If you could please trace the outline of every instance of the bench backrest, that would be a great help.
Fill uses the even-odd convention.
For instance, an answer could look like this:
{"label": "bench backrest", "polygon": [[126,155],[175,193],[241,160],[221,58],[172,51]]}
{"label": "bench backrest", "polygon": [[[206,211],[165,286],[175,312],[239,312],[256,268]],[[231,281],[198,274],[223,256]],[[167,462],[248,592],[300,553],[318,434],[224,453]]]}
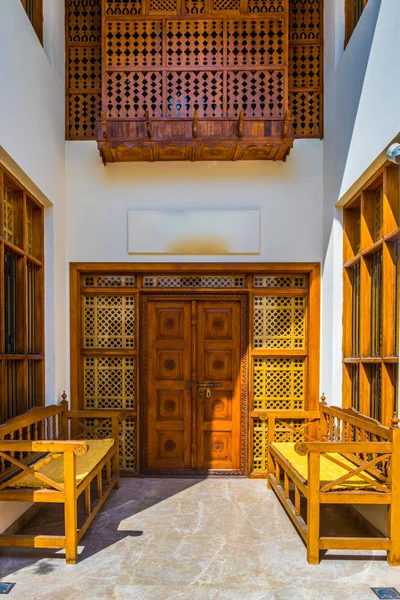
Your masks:
{"label": "bench backrest", "polygon": [[[24,441],[28,442],[32,441],[47,440],[64,440],[67,438],[66,431],[66,420],[65,420],[67,404],[63,404],[31,409],[31,410],[19,416],[12,418],[2,425],[0,425],[0,440]],[[10,463],[6,455],[0,453],[0,476],[16,469]],[[21,462],[25,464],[29,462],[36,453],[20,452],[16,452],[12,454]]]}
{"label": "bench backrest", "polygon": [[392,441],[392,428],[384,426],[377,421],[360,413],[351,407],[346,409],[321,404],[321,410],[322,415],[321,424],[321,435],[330,441],[341,442],[367,442]]}

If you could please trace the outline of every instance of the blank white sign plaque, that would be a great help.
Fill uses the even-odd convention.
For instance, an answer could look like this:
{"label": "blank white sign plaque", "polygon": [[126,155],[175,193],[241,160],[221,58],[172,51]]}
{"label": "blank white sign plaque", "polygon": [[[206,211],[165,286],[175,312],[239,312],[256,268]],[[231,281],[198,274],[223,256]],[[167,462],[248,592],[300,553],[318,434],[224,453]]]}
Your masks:
{"label": "blank white sign plaque", "polygon": [[260,254],[260,209],[242,210],[228,210],[133,210],[128,212],[128,254],[188,254],[205,255]]}

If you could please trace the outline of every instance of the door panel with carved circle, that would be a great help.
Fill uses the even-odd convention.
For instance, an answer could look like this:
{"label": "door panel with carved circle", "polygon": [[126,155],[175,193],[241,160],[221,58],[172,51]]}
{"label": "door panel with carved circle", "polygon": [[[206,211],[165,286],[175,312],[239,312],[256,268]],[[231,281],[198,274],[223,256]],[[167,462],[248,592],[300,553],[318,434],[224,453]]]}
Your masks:
{"label": "door panel with carved circle", "polygon": [[239,469],[240,447],[240,405],[241,399],[240,366],[241,362],[240,349],[240,340],[241,318],[239,301],[202,301],[197,303],[197,376],[199,381],[212,382],[216,385],[210,389],[212,393],[198,392],[197,409],[197,468],[212,469],[233,470]]}
{"label": "door panel with carved circle", "polygon": [[191,302],[150,302],[148,306],[148,335],[149,339],[148,356],[147,455],[147,464],[148,468],[181,469],[190,467],[190,434],[191,412],[191,394],[187,384],[191,377],[190,353],[191,349],[191,325],[190,320]]}

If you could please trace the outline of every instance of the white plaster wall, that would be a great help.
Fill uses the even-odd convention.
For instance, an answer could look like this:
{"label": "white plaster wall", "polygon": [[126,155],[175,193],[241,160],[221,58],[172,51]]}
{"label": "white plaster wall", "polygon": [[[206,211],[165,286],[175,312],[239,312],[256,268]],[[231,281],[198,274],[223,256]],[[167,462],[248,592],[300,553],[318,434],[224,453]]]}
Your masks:
{"label": "white plaster wall", "polygon": [[[297,141],[287,163],[249,162],[209,162],[133,163],[102,165],[95,142],[66,142],[66,164],[68,219],[68,261],[119,262],[177,261],[210,262],[255,261],[278,262],[320,261],[322,244],[322,142],[318,140]],[[156,209],[187,208],[261,208],[261,252],[259,256],[207,256],[129,255],[127,251],[127,211],[136,208]]]}
{"label": "white plaster wall", "polygon": [[[40,43],[19,0],[0,0],[0,158],[45,205],[46,350],[46,403],[53,403],[65,385],[67,357],[65,339],[67,334],[66,311],[67,282],[66,275],[65,225],[66,221],[65,204],[64,83],[64,3],[60,0],[44,0],[44,49]],[[4,530],[28,507],[27,503],[0,503],[0,530]]]}

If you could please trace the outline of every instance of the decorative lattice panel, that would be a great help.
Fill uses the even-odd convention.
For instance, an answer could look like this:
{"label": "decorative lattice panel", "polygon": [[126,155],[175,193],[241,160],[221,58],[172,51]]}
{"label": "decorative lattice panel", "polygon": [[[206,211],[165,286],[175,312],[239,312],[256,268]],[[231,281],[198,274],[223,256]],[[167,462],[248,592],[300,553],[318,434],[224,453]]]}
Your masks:
{"label": "decorative lattice panel", "polygon": [[313,41],[320,40],[322,36],[321,20],[323,5],[323,0],[290,0],[289,4],[290,10],[290,40],[299,41],[305,41],[303,40]]}
{"label": "decorative lattice panel", "polygon": [[217,20],[174,20],[166,22],[166,42],[167,66],[218,66],[223,64],[223,24],[222,20]]}
{"label": "decorative lattice panel", "polygon": [[240,0],[212,0],[213,8],[214,11],[240,11]]}
{"label": "decorative lattice panel", "polygon": [[92,43],[101,41],[101,0],[69,0],[68,5],[68,40],[72,43]]}
{"label": "decorative lattice panel", "polygon": [[301,275],[268,275],[262,276],[258,275],[253,277],[253,286],[257,288],[281,288],[279,287],[288,288],[292,287],[297,288],[302,288],[307,287],[308,283],[308,277]]}
{"label": "decorative lattice panel", "polygon": [[294,119],[295,137],[322,137],[322,108],[323,100],[322,91],[323,87],[322,74],[322,22],[323,0],[290,0],[289,5],[289,105]]}
{"label": "decorative lattice panel", "polygon": [[96,295],[84,296],[84,343],[86,348],[135,348],[135,296],[130,296],[108,295],[102,296]]}
{"label": "decorative lattice panel", "polygon": [[27,234],[27,249],[29,254],[33,254],[33,211],[32,207],[28,206],[26,208],[26,212]]}
{"label": "decorative lattice panel", "polygon": [[150,0],[150,13],[175,13],[177,10],[177,0]]}
{"label": "decorative lattice panel", "polygon": [[276,349],[305,349],[305,341],[306,329],[305,323],[306,315],[306,297],[278,296],[258,296],[254,298],[254,335],[253,340],[255,348]]}
{"label": "decorative lattice panel", "polygon": [[133,357],[126,358],[120,357],[84,357],[84,407],[90,409],[136,409],[136,359]]}
{"label": "decorative lattice panel", "polygon": [[[262,421],[259,419],[254,419],[253,426],[253,471],[260,472],[267,472],[268,468],[267,462],[268,460],[268,426],[267,421]],[[305,422],[293,419],[281,419],[275,422],[275,441],[278,442],[283,440],[289,442],[303,441],[304,437],[303,431],[296,432],[295,429],[301,427]]]}
{"label": "decorative lattice panel", "polygon": [[143,287],[148,288],[174,288],[178,287],[183,288],[241,288],[245,287],[246,281],[244,276],[214,276],[210,275],[188,276],[144,276],[143,281]]}
{"label": "decorative lattice panel", "polygon": [[105,11],[107,16],[125,16],[140,15],[142,8],[142,4],[141,0],[106,0],[106,7]]}
{"label": "decorative lattice panel", "polygon": [[69,48],[68,55],[68,79],[70,92],[83,91],[95,91],[99,92],[101,87],[101,48],[98,46],[74,46]]}
{"label": "decorative lattice panel", "polygon": [[[100,107],[101,67],[100,47],[101,33],[101,0],[69,0],[67,10],[67,135],[69,139],[96,139]],[[289,107],[294,117],[296,137],[320,137],[322,133],[322,83],[321,70],[322,26],[322,0],[290,0],[289,5],[290,62],[289,67],[290,86]],[[280,64],[280,55],[283,44],[279,27],[274,38],[270,37],[273,29],[265,30],[267,21],[262,21],[263,25],[251,28],[251,20],[244,21],[244,31],[235,30],[231,19],[229,27],[236,37],[227,33],[230,65],[245,65]],[[141,21],[120,22],[119,40],[108,51],[108,65],[151,67],[161,63],[162,43],[144,28],[140,38]],[[169,54],[170,64],[177,58],[176,65],[188,66],[188,50],[192,56],[196,56],[196,49],[205,48],[206,59],[199,57],[199,64],[210,67],[219,65],[219,51],[215,33],[204,30],[196,32],[196,42],[185,37],[183,21],[173,21],[182,24],[181,32],[170,31]],[[141,0],[105,0],[105,16],[133,17],[143,13],[144,6]],[[284,0],[249,0],[248,7],[249,15],[284,13],[286,4]],[[177,13],[176,0],[151,0],[150,12],[155,15],[160,14]],[[184,12],[191,15],[203,15],[206,11],[205,0],[184,0]],[[214,5],[214,11],[240,10],[240,0],[219,0]],[[136,31],[130,32],[131,23],[136,23]],[[144,49],[144,57],[139,56],[139,47]],[[143,116],[145,109],[137,111],[138,116]],[[140,90],[142,84],[139,80],[136,90]],[[179,100],[184,104],[184,96]]]}
{"label": "decorative lattice panel", "polygon": [[255,117],[274,118],[283,116],[284,98],[284,72],[279,70],[259,71],[234,71],[228,72],[228,79],[227,83],[228,93],[228,116],[237,117],[242,109],[246,117]]}
{"label": "decorative lattice panel", "polygon": [[319,44],[295,44],[290,46],[289,55],[289,84],[290,88],[305,88],[319,90],[321,86],[321,48]]}
{"label": "decorative lattice panel", "polygon": [[109,288],[122,287],[136,287],[136,280],[134,276],[105,275],[88,275],[84,277],[84,287],[105,287]]}
{"label": "decorative lattice panel", "polygon": [[304,408],[305,388],[305,365],[303,359],[283,358],[254,358],[254,375],[253,379],[254,399],[254,409],[301,410]]}
{"label": "decorative lattice panel", "polygon": [[[134,419],[126,419],[119,422],[119,442],[120,468],[125,470],[136,471],[136,425]],[[112,436],[112,430],[109,422],[104,421],[104,426],[102,420],[98,419],[85,419],[85,425],[88,427],[95,427],[99,435],[105,438]],[[84,436],[88,439],[98,439],[98,435],[88,433]]]}
{"label": "decorative lattice panel", "polygon": [[249,12],[254,14],[275,13],[283,13],[285,10],[285,0],[248,0],[248,8]]}
{"label": "decorative lattice panel", "polygon": [[263,20],[258,19],[250,20],[227,20],[227,34],[229,41],[227,48],[227,61],[229,65],[250,66],[255,66],[272,64],[279,65],[283,64],[285,60],[285,28],[284,21],[280,19],[274,18],[275,19]]}
{"label": "decorative lattice panel", "polygon": [[3,199],[4,221],[4,238],[8,241],[12,243],[14,240],[14,195],[13,191],[4,185],[3,188]]}
{"label": "decorative lattice panel", "polygon": [[106,28],[106,55],[105,59],[107,67],[150,67],[162,65],[162,21],[158,20],[127,20],[125,21],[108,21]]}
{"label": "decorative lattice panel", "polygon": [[223,109],[222,97],[223,81],[223,73],[218,71],[186,72],[175,71],[167,74],[168,117],[175,118],[193,116],[195,110],[200,118],[209,117],[221,117]]}
{"label": "decorative lattice panel", "polygon": [[188,14],[196,15],[197,14],[203,14],[205,11],[205,0],[185,0],[184,6],[185,8],[185,12]]}
{"label": "decorative lattice panel", "polygon": [[97,129],[97,124],[101,109],[101,94],[70,94],[69,98],[68,113],[68,137],[71,139],[92,139],[96,137]]}
{"label": "decorative lattice panel", "polygon": [[319,137],[321,133],[321,119],[322,97],[321,92],[313,91],[295,92],[289,91],[289,102],[294,120],[295,137]]}
{"label": "decorative lattice panel", "polygon": [[162,76],[161,72],[151,71],[140,71],[136,72],[113,72],[108,74],[106,83],[107,99],[107,113],[109,118],[127,118],[144,117],[147,110],[149,111],[151,117],[162,117]]}

